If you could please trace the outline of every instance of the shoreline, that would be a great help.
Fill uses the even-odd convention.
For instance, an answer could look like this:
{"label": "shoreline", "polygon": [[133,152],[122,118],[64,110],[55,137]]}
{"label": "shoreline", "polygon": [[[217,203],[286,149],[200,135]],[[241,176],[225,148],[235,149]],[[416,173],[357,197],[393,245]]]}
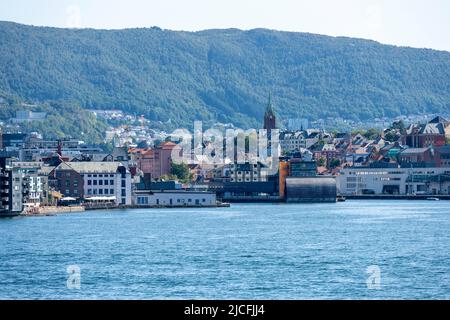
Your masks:
{"label": "shoreline", "polygon": [[[249,198],[244,201],[240,200],[234,201],[228,201],[228,202],[215,205],[181,206],[160,205],[148,206],[129,205],[125,206],[103,207],[86,207],[82,206],[66,207],[41,207],[38,213],[0,214],[0,218],[25,217],[31,217],[54,216],[60,214],[102,210],[138,209],[177,209],[184,208],[182,209],[197,208],[220,208],[231,207],[231,204],[235,203],[237,204],[241,203],[254,204],[263,203],[270,204],[268,203],[277,204],[310,204],[316,202],[306,202],[290,203],[283,201],[264,201],[259,200],[251,201]],[[450,195],[417,195],[413,196],[407,195],[351,195],[347,196],[338,196],[340,197],[344,197],[346,201],[357,200],[367,200],[371,201],[382,200],[399,200],[422,201],[430,201],[445,200],[450,201]]]}

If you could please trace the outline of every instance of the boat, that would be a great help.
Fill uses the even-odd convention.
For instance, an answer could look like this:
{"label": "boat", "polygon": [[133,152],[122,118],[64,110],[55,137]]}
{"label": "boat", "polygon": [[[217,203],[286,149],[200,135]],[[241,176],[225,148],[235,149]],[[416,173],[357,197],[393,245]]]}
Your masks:
{"label": "boat", "polygon": [[430,197],[425,200],[434,201],[438,201],[441,199],[434,197]]}
{"label": "boat", "polygon": [[346,200],[347,199],[343,196],[339,196],[336,198],[337,202],[345,202]]}

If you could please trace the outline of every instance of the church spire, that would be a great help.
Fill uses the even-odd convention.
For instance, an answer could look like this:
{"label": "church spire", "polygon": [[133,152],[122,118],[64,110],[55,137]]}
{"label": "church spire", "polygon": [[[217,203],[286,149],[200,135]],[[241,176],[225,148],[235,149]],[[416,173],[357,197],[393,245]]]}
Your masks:
{"label": "church spire", "polygon": [[270,113],[274,114],[273,104],[272,103],[272,99],[271,92],[269,92],[268,101],[267,107],[266,109],[266,113]]}
{"label": "church spire", "polygon": [[276,118],[272,102],[272,97],[270,92],[269,95],[269,96],[265,114],[264,117],[264,129],[268,130],[269,131],[273,129],[276,129]]}

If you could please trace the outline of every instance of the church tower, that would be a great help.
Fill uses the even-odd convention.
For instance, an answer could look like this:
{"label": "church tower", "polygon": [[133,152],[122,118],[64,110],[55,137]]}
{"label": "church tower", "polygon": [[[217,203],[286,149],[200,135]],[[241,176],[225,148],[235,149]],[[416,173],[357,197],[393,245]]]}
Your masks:
{"label": "church tower", "polygon": [[264,129],[266,129],[269,133],[272,129],[276,129],[276,118],[272,103],[271,94],[269,94],[269,97],[267,106],[264,117]]}

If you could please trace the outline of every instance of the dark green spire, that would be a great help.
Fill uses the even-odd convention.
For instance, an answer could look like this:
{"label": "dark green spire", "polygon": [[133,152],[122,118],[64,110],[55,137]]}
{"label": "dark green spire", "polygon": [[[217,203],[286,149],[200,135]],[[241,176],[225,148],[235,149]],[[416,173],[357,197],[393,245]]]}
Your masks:
{"label": "dark green spire", "polygon": [[266,113],[270,113],[274,114],[274,111],[272,102],[271,93],[269,92],[268,102],[266,110]]}

